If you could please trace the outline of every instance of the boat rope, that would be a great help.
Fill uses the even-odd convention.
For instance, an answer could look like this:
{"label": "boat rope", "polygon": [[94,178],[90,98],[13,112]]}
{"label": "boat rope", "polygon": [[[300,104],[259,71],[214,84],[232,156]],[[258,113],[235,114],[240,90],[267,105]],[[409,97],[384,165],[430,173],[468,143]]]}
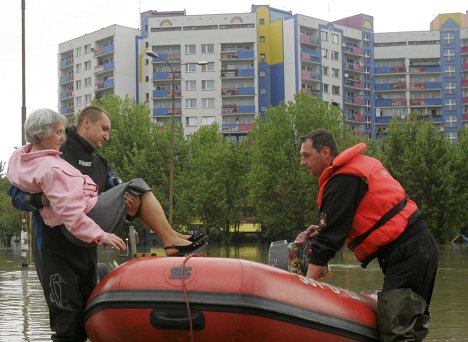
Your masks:
{"label": "boat rope", "polygon": [[185,273],[184,275],[186,261],[187,262],[192,256],[198,257],[203,255],[197,254],[192,254],[194,253],[187,255],[184,259],[182,263],[182,287],[184,295],[184,297],[187,309],[187,313],[189,322],[189,330],[190,342],[193,342],[193,326],[191,313],[190,304],[188,298],[187,290],[185,282]]}

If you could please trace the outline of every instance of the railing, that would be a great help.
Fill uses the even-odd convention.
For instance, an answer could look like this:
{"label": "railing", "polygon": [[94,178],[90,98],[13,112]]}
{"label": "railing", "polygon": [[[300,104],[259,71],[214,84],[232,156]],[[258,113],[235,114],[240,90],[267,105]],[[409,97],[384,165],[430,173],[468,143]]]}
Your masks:
{"label": "railing", "polygon": [[461,48],[461,54],[467,54],[468,52],[468,46],[465,46]]}
{"label": "railing", "polygon": [[254,127],[254,126],[253,122],[252,124],[222,124],[222,131],[225,132],[234,132],[232,131],[239,132],[246,132],[250,130]]}
{"label": "railing", "polygon": [[314,73],[310,71],[306,70],[301,70],[301,77],[304,78],[309,79],[313,79],[317,80],[319,79],[319,75],[318,73]]}
{"label": "railing", "polygon": [[74,80],[74,75],[72,74],[70,75],[66,75],[60,76],[60,84],[62,84],[70,82]]}
{"label": "railing", "polygon": [[99,65],[95,67],[95,73],[101,72],[113,69],[114,68],[114,64],[113,62],[110,62],[106,63]]}
{"label": "railing", "polygon": [[71,56],[61,59],[60,64],[60,68],[63,68],[73,65],[74,60],[72,56]]}
{"label": "railing", "polygon": [[437,73],[441,72],[441,67],[439,66],[421,66],[417,67],[409,67],[409,72],[412,73]]}
{"label": "railing", "polygon": [[64,106],[66,107],[61,107],[60,109],[60,113],[62,114],[66,114],[73,113],[74,111],[74,106]]}
{"label": "railing", "polygon": [[229,51],[221,52],[221,59],[253,59],[254,57],[254,51],[250,50],[240,50],[236,51]]}
{"label": "railing", "polygon": [[96,89],[100,89],[112,87],[114,86],[114,80],[112,79],[108,79],[110,80],[107,80],[96,82],[95,87],[96,85]]}
{"label": "railing", "polygon": [[[153,72],[153,80],[172,80],[172,72],[168,71],[161,71],[157,72]],[[179,71],[175,71],[174,74],[174,76],[176,80],[180,80],[181,78],[181,72]]]}
{"label": "railing", "polygon": [[94,54],[95,57],[109,53],[114,51],[114,46],[113,44],[98,48],[95,49]]}
{"label": "railing", "polygon": [[387,66],[375,67],[374,69],[374,73],[377,74],[399,73],[404,73],[406,72],[406,68],[405,65],[399,65],[397,66]]}
{"label": "railing", "polygon": [[311,44],[320,45],[320,39],[317,37],[308,36],[303,34],[300,34],[300,42],[307,43]]}
{"label": "railing", "polygon": [[73,97],[73,91],[63,91],[61,92],[60,93],[60,100],[63,100],[68,98]]}
{"label": "railing", "polygon": [[222,88],[221,90],[221,94],[224,95],[254,95],[255,93],[255,87],[243,87],[235,88],[232,87],[228,88]]}
{"label": "railing", "polygon": [[[171,115],[172,111],[172,108],[166,107],[163,107],[159,108],[153,108],[153,116],[166,116]],[[177,108],[174,108],[174,115],[180,115],[182,111],[183,110],[179,107],[175,107]]]}

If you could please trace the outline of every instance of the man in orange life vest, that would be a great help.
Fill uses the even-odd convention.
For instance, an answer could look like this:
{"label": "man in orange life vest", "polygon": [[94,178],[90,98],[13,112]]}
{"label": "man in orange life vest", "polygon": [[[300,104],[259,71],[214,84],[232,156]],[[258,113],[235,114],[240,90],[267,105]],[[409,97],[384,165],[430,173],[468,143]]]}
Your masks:
{"label": "man in orange life vest", "polygon": [[428,308],[432,296],[438,261],[438,252],[436,243],[421,216],[416,204],[406,195],[404,189],[376,159],[361,155],[366,146],[362,142],[338,154],[336,143],[331,133],[320,129],[301,137],[301,164],[312,177],[319,177],[318,205],[320,216],[320,226],[311,226],[309,235],[313,237],[307,277],[317,279],[329,261],[344,243],[350,248],[364,267],[376,257],[385,276],[382,290],[378,295],[378,306],[377,313],[380,341],[421,341],[428,333],[430,314]]}

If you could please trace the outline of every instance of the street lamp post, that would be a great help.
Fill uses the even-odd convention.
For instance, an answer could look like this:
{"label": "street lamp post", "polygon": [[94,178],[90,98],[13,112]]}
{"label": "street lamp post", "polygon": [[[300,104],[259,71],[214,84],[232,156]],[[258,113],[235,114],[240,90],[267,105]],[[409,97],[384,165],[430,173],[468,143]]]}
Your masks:
{"label": "street lamp post", "polygon": [[[168,220],[171,226],[173,222],[173,207],[174,185],[174,146],[175,124],[175,82],[176,72],[181,65],[185,65],[187,63],[182,63],[174,69],[170,63],[167,59],[157,54],[152,51],[146,51],[145,54],[150,57],[159,59],[163,61],[170,68],[172,80],[171,85],[171,123],[170,146],[170,154],[169,177],[169,201],[168,216]],[[198,65],[205,65],[209,62],[201,61],[195,63]]]}

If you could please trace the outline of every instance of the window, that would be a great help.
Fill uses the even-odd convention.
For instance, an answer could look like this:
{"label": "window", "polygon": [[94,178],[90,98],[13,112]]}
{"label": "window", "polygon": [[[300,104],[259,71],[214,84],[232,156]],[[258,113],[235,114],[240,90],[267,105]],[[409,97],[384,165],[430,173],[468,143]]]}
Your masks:
{"label": "window", "polygon": [[197,125],[197,117],[193,116],[189,117],[186,117],[186,126],[189,127],[196,127]]}
{"label": "window", "polygon": [[196,46],[195,44],[191,44],[189,45],[185,45],[185,54],[188,55],[192,55],[196,53]]}
{"label": "window", "polygon": [[82,87],[82,80],[78,80],[77,79],[75,88],[77,89],[81,89]]}
{"label": "window", "polygon": [[187,73],[192,72],[196,72],[196,65],[198,64],[194,63],[189,63],[185,65],[185,70]]}
{"label": "window", "polygon": [[214,53],[214,44],[202,44],[201,47],[201,53],[204,54],[210,54]]}
{"label": "window", "polygon": [[194,80],[187,80],[189,81],[185,81],[185,89],[188,90],[196,90],[196,81]]}
{"label": "window", "polygon": [[456,100],[454,99],[445,99],[444,104],[446,108],[446,110],[455,111],[456,109]]}
{"label": "window", "polygon": [[447,77],[455,77],[455,66],[453,65],[446,65],[444,68],[444,75]]}
{"label": "window", "polygon": [[263,105],[261,106],[260,107],[260,111],[262,112],[266,112],[267,110],[267,106]]}
{"label": "window", "polygon": [[214,90],[214,80],[202,80],[202,90]]}
{"label": "window", "polygon": [[448,132],[450,133],[446,133],[446,136],[452,144],[456,143],[458,139],[457,138],[457,132]]}
{"label": "window", "polygon": [[260,71],[259,74],[260,77],[265,77],[266,76],[266,72],[264,71]]}
{"label": "window", "polygon": [[203,116],[202,119],[202,125],[210,125],[216,122],[215,117],[216,116]]}
{"label": "window", "polygon": [[338,86],[332,85],[332,94],[335,95],[340,95],[340,86]]}
{"label": "window", "polygon": [[261,90],[260,88],[260,94],[262,95],[266,95],[267,92],[266,89],[262,88]]}
{"label": "window", "polygon": [[265,60],[265,54],[263,53],[260,54],[260,59],[263,60]]}
{"label": "window", "polygon": [[82,69],[82,67],[81,63],[77,64],[76,65],[76,73],[80,73]]}
{"label": "window", "polygon": [[365,101],[365,111],[369,113],[370,111],[371,113],[371,100],[367,99]]}
{"label": "window", "polygon": [[259,25],[264,25],[265,24],[265,20],[262,18],[260,19],[259,20]]}
{"label": "window", "polygon": [[79,47],[75,49],[75,56],[81,56],[81,47]]}
{"label": "window", "polygon": [[325,83],[323,85],[323,92],[325,93],[329,93],[329,85]]}
{"label": "window", "polygon": [[90,87],[91,85],[91,77],[87,77],[89,78],[85,78],[84,81],[84,87]]}
{"label": "window", "polygon": [[444,56],[446,61],[453,61],[455,58],[455,50],[452,48],[448,49],[444,49]]}
{"label": "window", "polygon": [[336,51],[332,51],[331,54],[331,59],[334,60],[338,60],[339,58],[339,53]]}
{"label": "window", "polygon": [[333,77],[337,77],[338,79],[339,75],[339,69],[333,68],[332,69],[332,75]]}
{"label": "window", "polygon": [[87,54],[91,52],[91,46],[92,45],[88,44],[84,46],[84,50],[85,54]]}
{"label": "window", "polygon": [[322,58],[328,58],[328,50],[326,49],[322,49]]}
{"label": "window", "polygon": [[448,115],[445,120],[446,122],[445,127],[457,127],[457,116],[455,115]]}
{"label": "window", "polygon": [[91,61],[86,61],[84,64],[84,68],[85,72],[86,70],[90,70],[91,68]]}
{"label": "window", "polygon": [[260,36],[259,39],[260,42],[265,42],[265,36]]}
{"label": "window", "polygon": [[329,74],[329,67],[325,66],[323,66],[323,74],[324,76],[328,76]]}
{"label": "window", "polygon": [[186,99],[186,108],[196,108],[196,98],[188,98],[190,99]]}
{"label": "window", "polygon": [[332,37],[332,43],[337,44],[339,44],[339,35],[337,34],[333,34],[331,35]]}
{"label": "window", "polygon": [[365,116],[365,128],[369,129],[370,127],[371,129],[372,120],[370,116]]}
{"label": "window", "polygon": [[328,39],[328,33],[323,31],[321,33],[321,40],[323,41],[327,41]]}
{"label": "window", "polygon": [[85,104],[87,104],[91,103],[91,94],[86,94],[84,97]]}
{"label": "window", "polygon": [[79,106],[77,105],[82,105],[82,96],[78,96],[77,98],[76,96],[76,105]]}
{"label": "window", "polygon": [[215,98],[202,98],[202,108],[211,108],[215,107]]}
{"label": "window", "polygon": [[453,44],[454,42],[454,33],[452,32],[444,32],[443,35],[443,39],[445,44]]}
{"label": "window", "polygon": [[445,85],[445,93],[448,94],[456,94],[456,83],[454,82],[446,82]]}
{"label": "window", "polygon": [[209,72],[214,71],[214,62],[210,62],[205,65],[202,65],[202,72]]}

